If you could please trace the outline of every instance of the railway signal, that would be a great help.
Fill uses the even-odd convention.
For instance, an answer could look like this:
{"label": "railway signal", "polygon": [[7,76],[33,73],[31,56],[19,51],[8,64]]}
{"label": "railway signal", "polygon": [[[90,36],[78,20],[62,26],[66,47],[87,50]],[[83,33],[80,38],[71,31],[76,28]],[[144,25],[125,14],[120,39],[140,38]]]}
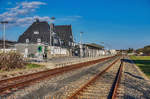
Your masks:
{"label": "railway signal", "polygon": [[38,51],[39,53],[42,52],[42,46],[38,46]]}

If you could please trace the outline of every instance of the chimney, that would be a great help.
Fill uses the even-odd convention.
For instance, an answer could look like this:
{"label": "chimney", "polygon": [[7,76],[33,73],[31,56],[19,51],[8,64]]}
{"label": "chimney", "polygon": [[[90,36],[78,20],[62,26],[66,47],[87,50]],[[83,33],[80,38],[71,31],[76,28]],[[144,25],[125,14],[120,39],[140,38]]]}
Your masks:
{"label": "chimney", "polygon": [[40,22],[38,18],[35,19],[38,24]]}
{"label": "chimney", "polygon": [[51,31],[54,31],[54,24],[52,23],[50,23],[50,27]]}

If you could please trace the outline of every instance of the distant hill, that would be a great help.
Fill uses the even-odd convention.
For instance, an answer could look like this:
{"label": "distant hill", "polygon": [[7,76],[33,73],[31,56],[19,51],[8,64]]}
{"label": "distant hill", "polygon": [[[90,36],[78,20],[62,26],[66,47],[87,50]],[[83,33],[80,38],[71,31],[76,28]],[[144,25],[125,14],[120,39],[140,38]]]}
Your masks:
{"label": "distant hill", "polygon": [[150,45],[147,46],[146,46],[143,48],[137,49],[137,53],[143,52],[144,55],[146,55],[150,56]]}

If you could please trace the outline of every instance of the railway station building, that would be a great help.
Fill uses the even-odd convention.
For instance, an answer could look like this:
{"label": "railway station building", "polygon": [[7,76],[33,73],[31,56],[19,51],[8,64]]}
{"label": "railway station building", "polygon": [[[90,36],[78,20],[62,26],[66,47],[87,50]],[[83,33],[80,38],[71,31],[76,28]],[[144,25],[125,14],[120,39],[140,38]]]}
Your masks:
{"label": "railway station building", "polygon": [[[56,56],[54,57],[61,56],[69,56],[71,55],[71,51],[70,49],[74,46],[73,39],[72,26],[70,25],[62,25],[48,24],[48,22],[44,21],[39,21],[37,18],[36,21],[30,26],[29,27],[22,35],[21,34],[16,45],[16,49],[27,57],[28,56],[33,56],[33,57],[38,55],[39,53],[40,52],[43,54],[47,54],[47,56],[51,57]],[[39,47],[41,47],[41,52],[39,49]]]}

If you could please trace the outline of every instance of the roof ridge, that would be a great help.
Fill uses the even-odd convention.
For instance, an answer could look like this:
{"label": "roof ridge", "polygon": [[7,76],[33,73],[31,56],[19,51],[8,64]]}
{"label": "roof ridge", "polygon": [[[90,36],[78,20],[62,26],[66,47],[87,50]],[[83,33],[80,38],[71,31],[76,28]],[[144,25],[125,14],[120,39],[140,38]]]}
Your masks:
{"label": "roof ridge", "polygon": [[70,25],[54,25],[57,26],[72,26]]}

